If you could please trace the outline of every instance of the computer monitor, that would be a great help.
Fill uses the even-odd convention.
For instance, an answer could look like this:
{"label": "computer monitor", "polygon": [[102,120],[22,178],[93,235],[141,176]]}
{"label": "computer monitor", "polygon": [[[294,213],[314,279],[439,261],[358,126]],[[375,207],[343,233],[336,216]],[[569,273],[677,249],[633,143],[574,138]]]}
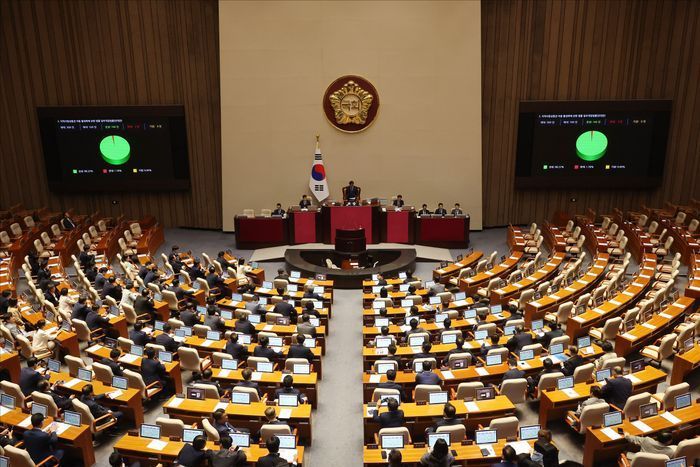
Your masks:
{"label": "computer monitor", "polygon": [[596,381],[599,382],[606,380],[606,379],[611,377],[611,370],[612,369],[609,368],[605,369],[596,371]]}
{"label": "computer monitor", "polygon": [[297,394],[279,394],[278,399],[278,405],[288,407],[294,407],[298,406],[298,398]]}
{"label": "computer monitor", "polygon": [[380,443],[381,449],[389,450],[392,449],[403,449],[405,445],[404,442],[404,435],[382,435],[380,438]]}
{"label": "computer monitor", "polygon": [[475,430],[475,435],[476,445],[488,444],[492,444],[497,442],[497,430]]}
{"label": "computer monitor", "polygon": [[618,411],[609,412],[604,414],[604,419],[603,421],[604,427],[609,427],[621,424],[622,422],[622,412]]}
{"label": "computer monitor", "polygon": [[410,336],[409,339],[409,346],[414,347],[418,347],[422,346],[425,341],[425,336],[421,335],[417,335],[419,336]]}
{"label": "computer monitor", "polygon": [[503,328],[503,332],[505,336],[509,336],[514,334],[515,332],[515,326],[506,326]]}
{"label": "computer monitor", "polygon": [[232,320],[233,318],[233,312],[229,310],[221,310],[221,318],[225,320]]}
{"label": "computer monitor", "polygon": [[0,405],[1,405],[6,408],[10,409],[14,409],[16,406],[16,402],[15,397],[8,394],[0,394]]}
{"label": "computer monitor", "polygon": [[372,302],[372,308],[376,310],[381,310],[379,309],[385,308],[385,303],[384,301],[380,301],[376,300]]}
{"label": "computer monitor", "polygon": [[409,299],[402,299],[400,303],[400,306],[403,308],[410,308],[413,304],[413,300]]}
{"label": "computer monitor", "polygon": [[105,337],[107,338],[104,339],[104,345],[110,349],[114,349],[118,348],[118,341],[112,338]]}
{"label": "computer monitor", "polygon": [[442,391],[438,392],[433,392],[429,393],[429,396],[428,403],[432,405],[437,404],[443,404],[447,403],[449,399],[448,394],[446,391]]}
{"label": "computer monitor", "polygon": [[307,363],[294,363],[292,372],[295,374],[305,375],[309,375],[311,372],[311,365]]}
{"label": "computer monitor", "polygon": [[273,289],[273,282],[269,281],[263,281],[262,286],[262,288],[267,289]]}
{"label": "computer monitor", "polygon": [[586,312],[586,305],[577,305],[575,311],[575,315],[580,315]]}
{"label": "computer monitor", "polygon": [[483,340],[487,338],[488,336],[488,331],[482,330],[478,331],[477,330],[474,334],[474,339],[477,340]]}
{"label": "computer monitor", "polygon": [[287,287],[287,291],[290,292],[296,292],[298,291],[298,287],[297,284],[288,284]]}
{"label": "computer monitor", "polygon": [[394,369],[395,369],[396,366],[392,363],[377,363],[375,366],[376,370],[378,374],[386,374],[389,370]]}
{"label": "computer monitor", "polygon": [[163,331],[163,327],[165,323],[162,321],[156,320],[154,325],[154,329],[159,331]]}
{"label": "computer monitor", "polygon": [[583,348],[588,347],[591,345],[591,340],[590,336],[585,336],[577,339],[577,345],[579,349]]}
{"label": "computer monitor", "polygon": [[189,387],[188,387],[186,391],[186,395],[187,399],[200,400],[204,400],[205,398],[205,390],[201,388]]}
{"label": "computer monitor", "polygon": [[112,379],[112,386],[118,389],[125,390],[128,388],[128,380],[126,377],[118,376],[113,376]]}
{"label": "computer monitor", "polygon": [[246,392],[242,392],[234,391],[231,394],[231,403],[238,404],[246,404],[246,405],[251,403],[250,393]]}
{"label": "computer monitor", "polygon": [[171,352],[163,351],[159,351],[158,354],[158,358],[161,362],[166,363],[171,363],[172,361],[172,354]]}
{"label": "computer monitor", "polygon": [[449,344],[456,343],[458,335],[454,333],[444,333],[442,334],[441,335],[441,342],[444,344]]}
{"label": "computer monitor", "polygon": [[252,342],[252,336],[247,334],[236,333],[238,336],[238,342],[243,345],[250,345]]}
{"label": "computer monitor", "polygon": [[301,278],[301,272],[299,271],[290,271],[290,278],[294,279],[298,279]]}
{"label": "computer monitor", "polygon": [[74,426],[79,427],[81,424],[81,414],[77,412],[65,410],[63,414],[63,419],[64,423]]}
{"label": "computer monitor", "polygon": [[521,350],[519,356],[519,360],[521,361],[525,361],[530,360],[534,358],[534,352],[533,348],[528,350]]}
{"label": "computer monitor", "polygon": [[140,427],[139,435],[144,438],[155,439],[160,439],[161,435],[161,430],[160,426],[156,425],[146,424],[141,424]]}
{"label": "computer monitor", "polygon": [[492,315],[496,315],[501,313],[502,311],[502,305],[500,304],[496,305],[491,305],[490,308],[490,312]]}
{"label": "computer monitor", "polygon": [[538,438],[538,433],[540,429],[540,425],[528,425],[519,427],[519,436],[521,441],[536,439]]}
{"label": "computer monitor", "polygon": [[92,381],[92,377],[93,377],[92,371],[84,368],[79,368],[78,371],[78,379],[88,382]]}
{"label": "computer monitor", "polygon": [[259,304],[262,305],[267,305],[268,303],[268,298],[266,297],[259,297]]}
{"label": "computer monitor", "polygon": [[483,388],[477,388],[475,391],[475,397],[477,401],[494,399],[495,397],[495,389],[492,387],[485,387]]}
{"label": "computer monitor", "polygon": [[435,316],[435,322],[437,323],[441,323],[445,321],[449,316],[447,313],[438,312]]}
{"label": "computer monitor", "polygon": [[466,299],[466,292],[458,292],[454,294],[454,300],[457,301],[462,301]]}
{"label": "computer monitor", "polygon": [[403,280],[405,280],[407,277],[407,273],[405,272],[400,272],[398,275],[399,278]]}
{"label": "computer monitor", "polygon": [[140,357],[143,355],[143,346],[133,345],[130,348],[130,353],[133,355]]}
{"label": "computer monitor", "polygon": [[691,338],[686,339],[683,344],[683,349],[684,351],[688,351],[692,349],[694,346],[694,338],[691,337]]}
{"label": "computer monitor", "polygon": [[574,380],[573,376],[567,376],[569,377],[564,377],[557,379],[557,389],[561,390],[566,389],[572,388],[574,385]]}
{"label": "computer monitor", "polygon": [[240,448],[246,448],[250,447],[250,433],[245,433],[236,432],[234,433],[228,433],[232,440],[234,446],[238,446]]}
{"label": "computer monitor", "polygon": [[259,324],[261,321],[261,316],[256,314],[252,314],[248,316],[248,320],[253,324]]}
{"label": "computer monitor", "polygon": [[688,467],[687,461],[687,457],[678,457],[680,458],[675,458],[668,461],[666,461],[665,466],[668,467]]}
{"label": "computer monitor", "polygon": [[440,297],[435,296],[431,296],[430,298],[429,296],[429,304],[432,305],[437,305],[441,304],[442,301]]}
{"label": "computer monitor", "polygon": [[685,393],[675,397],[675,409],[681,409],[689,406],[692,404],[692,400],[691,393]]}
{"label": "computer monitor", "polygon": [[466,309],[464,312],[464,318],[467,319],[471,319],[476,317],[476,309],[470,308],[472,309]]}
{"label": "computer monitor", "polygon": [[409,284],[400,284],[399,287],[399,291],[402,292],[407,292],[409,288]]}
{"label": "computer monitor", "polygon": [[61,365],[60,361],[52,359],[48,359],[48,367],[49,371],[56,372],[56,373],[60,372],[61,366]]}
{"label": "computer monitor", "polygon": [[543,329],[544,325],[544,321],[542,320],[534,320],[536,321],[532,321],[531,328],[534,332],[535,331]]}
{"label": "computer monitor", "polygon": [[564,352],[564,348],[563,344],[559,343],[557,344],[551,344],[549,348],[549,354],[552,355],[556,355],[561,354]]}
{"label": "computer monitor", "polygon": [[428,445],[431,450],[435,447],[434,446],[438,439],[443,439],[449,447],[451,443],[450,437],[450,433],[429,433],[428,436]]}
{"label": "computer monitor", "polygon": [[239,302],[243,301],[243,297],[242,294],[237,293],[233,293],[231,297],[231,300],[235,302]]}
{"label": "computer monitor", "polygon": [[468,362],[466,358],[458,358],[456,359],[454,358],[448,362],[451,369],[462,369],[467,367],[468,366]]}
{"label": "computer monitor", "polygon": [[268,373],[272,373],[273,371],[273,363],[271,362],[257,362],[256,369],[259,372]]}
{"label": "computer monitor", "polygon": [[323,308],[323,303],[324,302],[315,300],[314,302],[313,300],[314,309],[316,309],[318,310]]}
{"label": "computer monitor", "polygon": [[0,467],[8,467],[10,466],[10,462],[8,457],[4,456],[0,456]]}
{"label": "computer monitor", "polygon": [[632,373],[638,372],[644,370],[645,366],[645,362],[644,359],[637,359],[639,360],[632,361],[630,364],[630,369]]}
{"label": "computer monitor", "polygon": [[397,394],[382,394],[380,397],[379,401],[379,405],[387,405],[390,398],[391,399],[395,399],[399,404],[401,403],[401,399],[399,395]]}
{"label": "computer monitor", "polygon": [[316,346],[317,341],[316,338],[306,338],[304,341],[304,347],[309,348],[315,348]]}
{"label": "computer monitor", "polygon": [[61,327],[62,330],[70,332],[72,330],[71,325],[71,323],[66,320],[62,322]]}
{"label": "computer monitor", "polygon": [[278,438],[280,442],[280,444],[279,448],[282,449],[296,449],[296,439],[295,435],[277,435]]}
{"label": "computer monitor", "polygon": [[494,354],[490,355],[486,355],[486,365],[489,366],[498,365],[502,364],[502,354]]}
{"label": "computer monitor", "polygon": [[207,331],[206,335],[206,339],[208,340],[212,340],[216,341],[220,340],[221,334],[220,332],[216,331]]}
{"label": "computer monitor", "polygon": [[48,413],[48,407],[47,405],[34,402],[32,405],[31,409],[31,413],[32,415],[36,414],[40,414],[46,417]]}
{"label": "computer monitor", "polygon": [[270,347],[281,347],[284,345],[283,338],[278,336],[272,336],[268,337],[268,343]]}
{"label": "computer monitor", "polygon": [[650,417],[658,415],[658,407],[657,403],[653,402],[652,403],[644,404],[640,406],[640,418],[644,419]]}
{"label": "computer monitor", "polygon": [[207,308],[204,306],[199,305],[195,307],[198,314],[206,314],[207,312]]}
{"label": "computer monitor", "polygon": [[238,360],[234,359],[226,358],[221,360],[221,369],[229,370],[233,370],[237,369],[238,365]]}
{"label": "computer monitor", "polygon": [[198,429],[193,429],[185,428],[183,431],[183,436],[182,441],[186,443],[190,443],[198,436],[204,436],[205,434],[204,430]]}

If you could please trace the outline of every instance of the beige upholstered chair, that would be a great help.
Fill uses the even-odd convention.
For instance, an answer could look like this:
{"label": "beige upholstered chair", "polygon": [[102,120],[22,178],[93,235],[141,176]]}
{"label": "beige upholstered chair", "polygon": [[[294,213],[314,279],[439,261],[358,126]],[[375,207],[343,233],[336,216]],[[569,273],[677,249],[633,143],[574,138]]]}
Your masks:
{"label": "beige upholstered chair", "polygon": [[645,404],[648,404],[651,400],[651,394],[647,392],[643,392],[638,394],[633,395],[628,398],[622,410],[624,414],[625,418],[640,418],[640,407]]}
{"label": "beige upholstered chair", "polygon": [[506,396],[513,404],[517,404],[526,402],[527,388],[527,380],[524,378],[520,378],[516,379],[509,379],[502,382],[500,390],[500,394]]}
{"label": "beige upholstered chair", "polygon": [[442,426],[437,428],[436,433],[450,433],[450,443],[458,444],[466,438],[466,429],[465,425],[461,424],[452,425]]}
{"label": "beige upholstered chair", "polygon": [[374,388],[371,399],[372,402],[376,402],[380,400],[382,396],[397,396],[397,401],[400,397],[400,393],[398,389],[380,388]]}
{"label": "beige upholstered chair", "polygon": [[414,396],[414,401],[419,402],[423,402],[423,401],[427,402],[429,399],[429,394],[436,392],[441,392],[442,388],[438,385],[428,385],[420,384],[415,387]]}
{"label": "beige upholstered chair", "polygon": [[607,320],[602,328],[592,328],[589,333],[591,337],[597,340],[614,341],[620,329],[620,326],[622,322],[622,318],[618,316]]}
{"label": "beige upholstered chair", "polygon": [[674,352],[674,345],[678,334],[672,333],[663,336],[658,344],[659,345],[649,345],[643,348],[640,354],[643,356],[653,360],[660,364],[665,359],[670,357]]}
{"label": "beige upholstered chair", "polygon": [[579,365],[574,371],[573,375],[575,384],[581,383],[589,381],[593,378],[593,374],[595,370],[595,366],[594,363],[588,363],[583,365]]}
{"label": "beige upholstered chair", "polygon": [[690,392],[690,387],[687,382],[683,382],[678,384],[667,387],[663,393],[658,393],[653,395],[654,399],[660,401],[664,410],[671,410],[675,408],[675,400],[676,396],[689,392]]}
{"label": "beige upholstered chair", "polygon": [[50,462],[56,463],[52,465],[57,465],[60,461],[53,456],[49,456],[44,459],[37,465],[31,458],[28,452],[24,449],[17,448],[8,444],[4,449],[4,454],[9,460],[9,464],[13,467],[40,467]]}
{"label": "beige upholstered chair", "polygon": [[174,418],[156,417],[155,424],[161,427],[161,437],[176,437],[182,439],[185,427],[184,421]]}
{"label": "beige upholstered chair", "polygon": [[285,424],[263,424],[260,429],[261,441],[265,442],[274,435],[288,435],[293,434],[290,426]]}
{"label": "beige upholstered chair", "polygon": [[696,437],[695,438],[685,439],[680,442],[677,447],[673,457],[676,458],[681,457],[685,457],[688,459],[696,459],[696,460],[700,458],[700,438]]}
{"label": "beige upholstered chair", "polygon": [[384,428],[380,429],[378,435],[377,433],[376,438],[378,443],[383,435],[400,435],[404,437],[404,445],[411,444],[411,437],[408,428],[404,427],[399,427],[397,428]]}
{"label": "beige upholstered chair", "polygon": [[578,420],[578,426],[576,428],[579,434],[586,434],[586,429],[590,426],[599,426],[603,424],[604,414],[610,411],[610,407],[608,403],[603,402],[601,403],[592,404],[584,407]]}
{"label": "beige upholstered chair", "polygon": [[215,429],[208,418],[202,418],[202,427],[206,434],[208,439],[212,441],[220,441],[220,436],[218,430]]}
{"label": "beige upholstered chair", "polygon": [[91,366],[86,365],[82,358],[69,355],[64,356],[65,362],[68,367],[70,376],[77,377],[78,373],[78,369],[82,368],[87,369],[91,369]]}
{"label": "beige upholstered chair", "polygon": [[0,381],[0,389],[6,394],[13,396],[15,399],[16,407],[25,409],[28,408],[27,403],[27,397],[24,396],[19,385],[15,383],[8,381]]}
{"label": "beige upholstered chair", "polygon": [[508,438],[513,438],[518,436],[518,431],[519,421],[517,417],[513,416],[506,417],[498,418],[491,420],[488,428],[497,431],[497,435],[499,439]]}
{"label": "beige upholstered chair", "polygon": [[253,402],[258,402],[261,400],[257,390],[258,389],[250,387],[234,386],[231,392],[234,393],[238,392],[239,393],[248,393],[250,396],[250,401]]}
{"label": "beige upholstered chair", "polygon": [[96,434],[103,431],[108,428],[115,425],[117,422],[116,418],[110,413],[109,413],[97,418],[94,417],[87,405],[86,405],[75,397],[72,401],[74,409],[81,414],[81,423],[90,427],[91,433]]}
{"label": "beige upholstered chair", "polygon": [[181,366],[183,370],[201,372],[210,367],[212,361],[208,358],[201,358],[195,348],[181,347],[178,348],[178,354]]}
{"label": "beige upholstered chair", "polygon": [[458,399],[462,400],[468,397],[475,398],[476,396],[476,390],[479,389],[484,388],[483,382],[465,382],[458,385],[456,393],[452,399]]}
{"label": "beige upholstered chair", "polygon": [[142,399],[149,400],[162,391],[163,387],[160,381],[155,381],[147,386],[140,373],[126,369],[123,372],[128,381],[128,387],[136,389],[140,392]]}

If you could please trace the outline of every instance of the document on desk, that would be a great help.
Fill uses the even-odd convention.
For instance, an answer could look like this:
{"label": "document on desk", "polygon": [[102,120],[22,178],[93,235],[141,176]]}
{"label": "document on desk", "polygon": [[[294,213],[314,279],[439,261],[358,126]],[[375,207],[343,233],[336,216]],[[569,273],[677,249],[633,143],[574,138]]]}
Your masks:
{"label": "document on desk", "polygon": [[254,381],[260,381],[262,378],[262,374],[261,372],[253,371],[251,379]]}
{"label": "document on desk", "polygon": [[568,389],[564,389],[561,391],[565,394],[570,398],[578,398],[582,396],[577,392],[577,391],[572,388],[566,388]]}
{"label": "document on desk", "polygon": [[74,378],[62,384],[65,387],[70,388],[80,383],[81,381],[80,379]]}
{"label": "document on desk", "polygon": [[671,423],[676,424],[677,424],[681,423],[681,419],[680,419],[668,411],[663,413],[659,415]]}
{"label": "document on desk", "polygon": [[441,372],[444,379],[448,380],[450,379],[454,379],[455,377],[453,373],[449,370],[446,370]]}
{"label": "document on desk", "polygon": [[637,337],[633,335],[628,332],[627,332],[623,334],[622,337],[633,341],[637,339]]}
{"label": "document on desk", "polygon": [[601,428],[601,432],[606,435],[609,439],[614,440],[620,439],[622,436],[615,431],[614,429],[607,427],[602,429]]}
{"label": "document on desk", "polygon": [[670,319],[674,318],[670,315],[666,313],[662,312],[663,313],[659,313],[659,316],[665,319]]}
{"label": "document on desk", "polygon": [[460,300],[452,303],[453,306],[456,307],[461,307],[468,306],[468,302],[465,300]]}
{"label": "document on desk", "polygon": [[375,355],[388,355],[388,349],[386,348],[376,348],[375,351]]}
{"label": "document on desk", "polygon": [[96,344],[86,349],[86,351],[90,353],[94,353],[100,350],[102,347],[100,344]]}
{"label": "document on desk", "polygon": [[618,301],[613,299],[614,300],[609,300],[609,303],[615,306],[620,306],[623,304],[619,302]]}
{"label": "document on desk", "polygon": [[477,374],[478,374],[481,376],[488,376],[489,374],[488,370],[482,367],[477,367],[476,370]]}
{"label": "document on desk", "polygon": [[137,355],[129,354],[124,354],[118,359],[121,361],[127,363],[132,363],[136,361],[139,357]]}
{"label": "document on desk", "polygon": [[445,272],[445,270],[443,269],[438,269],[435,271],[439,274],[444,274]]}
{"label": "document on desk", "polygon": [[147,446],[147,448],[159,451],[163,450],[168,444],[169,443],[164,441],[158,440],[152,440]]}
{"label": "document on desk", "polygon": [[533,451],[530,445],[527,441],[517,441],[515,442],[509,442],[505,444],[512,446],[511,447],[515,450],[517,455],[524,454],[529,454]]}
{"label": "document on desk", "polygon": [[201,345],[205,347],[208,347],[212,345],[214,341],[207,339],[203,341]]}
{"label": "document on desk", "polygon": [[653,325],[649,323],[646,322],[641,325],[647,329],[656,330],[656,326]]}
{"label": "document on desk", "polygon": [[3,406],[0,406],[0,416],[4,416],[5,415],[11,411],[12,410],[8,408]]}
{"label": "document on desk", "polygon": [[646,433],[652,431],[652,428],[648,425],[640,420],[637,420],[630,423],[644,433]]}
{"label": "document on desk", "polygon": [[186,399],[182,398],[175,397],[169,404],[168,402],[168,407],[175,408],[179,407],[181,404],[181,403]]}
{"label": "document on desk", "polygon": [[70,425],[65,423],[59,422],[55,422],[56,424],[56,431],[57,435],[60,435],[72,426]]}
{"label": "document on desk", "polygon": [[173,336],[173,339],[177,342],[181,343],[185,341],[186,337],[182,336]]}
{"label": "document on desk", "polygon": [[220,409],[224,410],[224,412],[227,408],[228,407],[228,403],[226,402],[218,402],[215,407],[214,410],[214,412]]}
{"label": "document on desk", "polygon": [[623,294],[630,297],[634,297],[634,293],[633,293],[629,291],[623,291],[622,294]]}
{"label": "document on desk", "polygon": [[467,402],[465,402],[465,406],[468,412],[476,412],[480,411],[479,407],[478,406],[475,402],[471,401]]}
{"label": "document on desk", "polygon": [[221,369],[220,371],[219,369],[218,377],[224,377],[222,378],[228,377],[231,371],[232,370],[225,369]]}
{"label": "document on desk", "polygon": [[265,331],[270,331],[274,329],[274,327],[275,326],[266,324],[263,329]]}
{"label": "document on desk", "polygon": [[278,454],[279,452],[280,458],[281,457],[289,463],[294,464],[292,465],[297,465],[296,458],[297,460],[297,450],[295,449],[279,449]]}
{"label": "document on desk", "polygon": [[23,427],[29,427],[31,423],[31,415],[30,415],[20,422],[19,421],[18,426]]}
{"label": "document on desk", "polygon": [[401,331],[404,332],[409,331],[407,330],[411,329],[410,325],[401,325],[400,328]]}
{"label": "document on desk", "polygon": [[117,389],[117,390],[106,393],[107,396],[111,399],[115,399],[123,395],[123,391],[119,389]]}
{"label": "document on desk", "polygon": [[633,384],[637,384],[641,382],[641,381],[639,378],[632,374],[627,374],[629,375],[625,375],[624,377],[630,380]]}
{"label": "document on desk", "polygon": [[369,376],[369,382],[373,384],[380,383],[381,381],[381,374],[373,374]]}
{"label": "document on desk", "polygon": [[278,418],[283,419],[290,419],[292,414],[292,410],[290,409],[281,409],[279,413]]}

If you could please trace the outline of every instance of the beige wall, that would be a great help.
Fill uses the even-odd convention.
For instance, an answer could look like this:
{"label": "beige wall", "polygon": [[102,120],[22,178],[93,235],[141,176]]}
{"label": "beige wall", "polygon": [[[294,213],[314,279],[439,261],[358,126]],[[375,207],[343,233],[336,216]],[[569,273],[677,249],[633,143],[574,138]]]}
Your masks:
{"label": "beige wall", "polygon": [[[479,1],[381,1],[267,2],[219,1],[221,94],[223,230],[233,230],[233,217],[245,208],[272,208],[278,200],[285,206],[296,203],[302,193],[309,193],[308,184],[316,134],[321,134],[321,144],[332,197],[341,198],[341,187],[351,178],[363,189],[363,197],[389,197],[400,192],[408,204],[428,203],[432,210],[440,200],[449,206],[458,201],[472,215],[472,229],[482,229],[481,167],[481,18]],[[336,130],[326,120],[321,107],[322,94],[332,81],[346,73],[364,76],[376,86],[381,103],[378,117],[370,128],[359,134],[346,134]]]}

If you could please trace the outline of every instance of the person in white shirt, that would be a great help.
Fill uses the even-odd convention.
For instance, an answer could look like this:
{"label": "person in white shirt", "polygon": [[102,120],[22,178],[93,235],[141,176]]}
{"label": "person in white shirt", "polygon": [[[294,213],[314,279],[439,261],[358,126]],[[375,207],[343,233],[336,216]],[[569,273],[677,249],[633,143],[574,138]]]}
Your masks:
{"label": "person in white shirt", "polygon": [[70,321],[70,317],[72,312],[73,306],[75,305],[76,301],[71,298],[68,294],[68,289],[64,287],[60,291],[60,296],[57,310],[60,314],[63,319]]}
{"label": "person in white shirt", "polygon": [[125,284],[127,285],[122,290],[122,296],[120,302],[121,306],[125,305],[133,306],[135,299],[140,295],[133,290],[133,283],[129,281]]}
{"label": "person in white shirt", "polygon": [[608,341],[604,341],[601,345],[602,351],[603,349],[604,354],[599,357],[595,362],[596,371],[602,369],[605,362],[607,360],[619,357],[614,351],[612,344]]}
{"label": "person in white shirt", "polygon": [[58,329],[47,330],[43,329],[47,322],[43,319],[40,319],[36,324],[37,329],[32,338],[32,349],[34,353],[47,351],[45,350],[53,351],[56,345],[54,341],[58,334]]}

